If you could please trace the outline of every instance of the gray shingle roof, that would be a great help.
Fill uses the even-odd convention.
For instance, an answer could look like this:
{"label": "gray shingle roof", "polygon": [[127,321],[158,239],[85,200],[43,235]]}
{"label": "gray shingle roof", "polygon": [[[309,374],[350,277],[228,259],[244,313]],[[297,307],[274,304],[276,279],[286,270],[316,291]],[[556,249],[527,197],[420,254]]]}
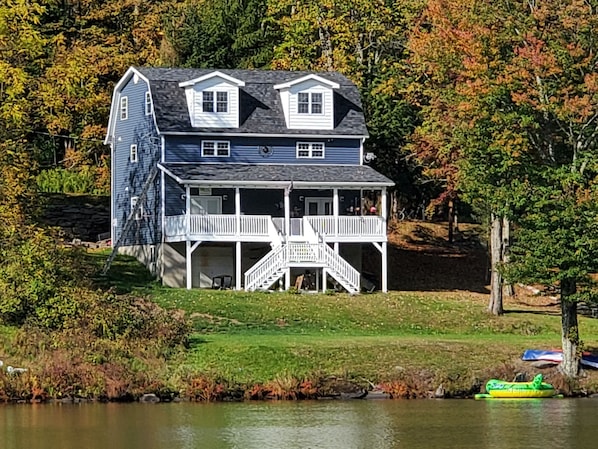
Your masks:
{"label": "gray shingle roof", "polygon": [[223,184],[232,183],[260,184],[269,185],[275,184],[286,185],[292,183],[298,187],[303,185],[312,187],[321,186],[335,186],[347,188],[374,187],[388,186],[395,185],[392,181],[368,166],[328,165],[302,165],[262,164],[200,164],[178,163],[164,163],[160,166],[168,173],[182,182],[208,183],[210,182]]}
{"label": "gray shingle roof", "polygon": [[274,85],[291,81],[315,72],[289,71],[234,70],[217,70],[220,72],[245,82],[245,86],[240,88],[240,125],[238,129],[200,128],[193,128],[190,122],[184,90],[178,83],[191,80],[216,71],[212,69],[151,68],[135,67],[139,72],[149,80],[157,125],[161,132],[225,132],[298,135],[296,134],[368,136],[358,88],[348,79],[337,72],[314,73],[320,77],[337,83],[341,86],[334,91],[335,114],[333,130],[313,130],[287,129],[278,91],[273,88]]}

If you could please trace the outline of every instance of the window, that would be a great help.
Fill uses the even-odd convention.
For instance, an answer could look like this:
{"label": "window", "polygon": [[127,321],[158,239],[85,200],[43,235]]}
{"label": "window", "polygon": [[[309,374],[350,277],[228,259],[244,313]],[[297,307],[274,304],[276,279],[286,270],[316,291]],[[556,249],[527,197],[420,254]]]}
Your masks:
{"label": "window", "polygon": [[132,217],[136,220],[141,220],[143,216],[143,206],[139,201],[139,197],[135,196],[131,198],[131,213],[135,215]]}
{"label": "window", "polygon": [[304,114],[310,113],[309,112],[309,94],[307,93],[299,93],[298,96],[298,112]]}
{"label": "window", "polygon": [[324,143],[317,143],[297,142],[297,158],[324,158]]}
{"label": "window", "polygon": [[322,93],[313,93],[300,92],[298,95],[298,113],[303,114],[323,114],[323,97]]}
{"label": "window", "polygon": [[202,196],[194,193],[192,188],[191,191],[190,206],[190,214],[199,214],[203,215],[210,214],[222,214],[222,197],[218,196]]}
{"label": "window", "polygon": [[202,156],[209,157],[230,157],[230,142],[226,141],[202,141]]}
{"label": "window", "polygon": [[228,92],[222,91],[215,92],[216,96],[213,91],[202,91],[202,111],[205,112],[228,113]]}
{"label": "window", "polygon": [[134,163],[138,162],[138,151],[137,146],[136,144],[132,144],[130,147],[130,162]]}
{"label": "window", "polygon": [[151,115],[152,111],[152,103],[151,98],[151,94],[148,90],[145,95],[145,115]]}
{"label": "window", "polygon": [[216,95],[217,96],[216,101],[216,112],[219,112],[224,113],[228,112],[228,93],[226,92],[217,92]]}
{"label": "window", "polygon": [[120,119],[123,120],[127,120],[128,116],[128,97],[125,96],[120,98]]}
{"label": "window", "polygon": [[213,93],[214,92],[206,91],[202,93],[202,108],[203,112],[214,112],[214,97]]}
{"label": "window", "polygon": [[314,114],[321,114],[323,110],[322,98],[322,94],[320,93],[312,93],[311,96],[311,113]]}

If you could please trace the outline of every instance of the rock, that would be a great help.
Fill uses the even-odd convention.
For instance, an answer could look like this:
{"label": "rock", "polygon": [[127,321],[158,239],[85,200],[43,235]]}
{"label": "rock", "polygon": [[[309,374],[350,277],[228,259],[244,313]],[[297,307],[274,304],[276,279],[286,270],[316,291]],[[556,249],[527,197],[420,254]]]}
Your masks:
{"label": "rock", "polygon": [[531,363],[531,366],[538,369],[544,369],[556,367],[555,366],[559,364],[556,362],[549,361],[545,361],[539,360],[541,361],[535,361]]}
{"label": "rock", "polygon": [[436,390],[434,394],[434,397],[437,398],[444,398],[446,393],[444,388],[443,387],[442,383]]}
{"label": "rock", "polygon": [[154,394],[145,394],[141,396],[139,400],[140,403],[156,403],[160,402],[160,399]]}
{"label": "rock", "polygon": [[368,394],[365,399],[390,399],[390,395],[382,390],[376,389],[369,391]]}
{"label": "rock", "polygon": [[520,372],[515,375],[514,382],[525,382],[527,381],[527,377],[526,373],[522,373]]}

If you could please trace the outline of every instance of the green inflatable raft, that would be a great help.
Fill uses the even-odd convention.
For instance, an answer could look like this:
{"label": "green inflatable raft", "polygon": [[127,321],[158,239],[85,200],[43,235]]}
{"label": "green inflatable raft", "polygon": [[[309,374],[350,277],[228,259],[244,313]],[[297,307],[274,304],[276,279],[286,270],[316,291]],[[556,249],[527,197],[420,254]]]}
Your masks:
{"label": "green inflatable raft", "polygon": [[558,397],[555,388],[550,384],[543,382],[543,378],[542,374],[537,374],[531,382],[509,382],[495,379],[491,379],[487,382],[486,387],[487,394],[483,394],[475,395],[476,399],[493,398],[547,398]]}

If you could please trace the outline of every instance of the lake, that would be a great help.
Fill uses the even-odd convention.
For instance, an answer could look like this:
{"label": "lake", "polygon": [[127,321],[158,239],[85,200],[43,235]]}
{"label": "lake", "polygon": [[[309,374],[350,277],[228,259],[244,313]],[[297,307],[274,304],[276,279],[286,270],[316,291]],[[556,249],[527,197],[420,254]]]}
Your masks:
{"label": "lake", "polygon": [[220,403],[214,404],[186,403],[144,404],[74,404],[0,405],[0,449],[118,449],[122,448],[169,449],[198,448],[221,449],[317,449],[340,448],[344,449],[437,448],[571,449],[598,447],[594,433],[598,427],[598,399],[545,399],[538,400],[378,400]]}

